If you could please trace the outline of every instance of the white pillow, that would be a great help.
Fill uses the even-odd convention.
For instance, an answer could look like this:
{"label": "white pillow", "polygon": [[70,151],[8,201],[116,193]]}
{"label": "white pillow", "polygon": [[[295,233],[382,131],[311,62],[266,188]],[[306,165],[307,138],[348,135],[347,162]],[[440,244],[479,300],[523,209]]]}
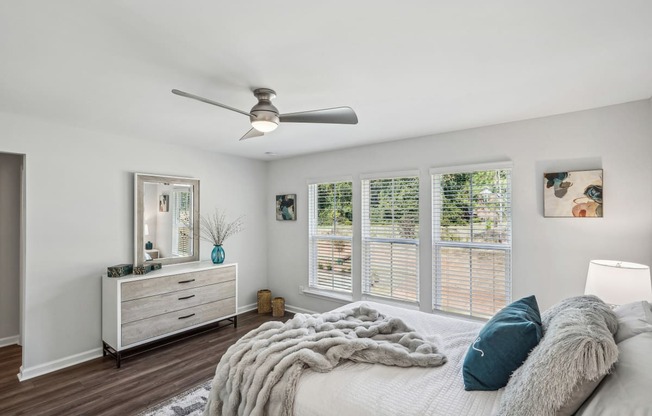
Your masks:
{"label": "white pillow", "polygon": [[618,319],[618,330],[614,336],[614,338],[617,344],[625,340],[633,337],[639,334],[647,332],[652,332],[652,312],[651,305],[646,301],[638,301],[617,307],[614,311]]}
{"label": "white pillow", "polygon": [[576,416],[587,416],[602,415],[606,416],[627,415],[637,416],[652,415],[652,401],[649,396],[652,388],[652,374],[650,370],[652,366],[652,333],[647,332],[637,335],[618,344],[619,358],[613,369],[611,374],[607,375],[593,393],[576,414]]}

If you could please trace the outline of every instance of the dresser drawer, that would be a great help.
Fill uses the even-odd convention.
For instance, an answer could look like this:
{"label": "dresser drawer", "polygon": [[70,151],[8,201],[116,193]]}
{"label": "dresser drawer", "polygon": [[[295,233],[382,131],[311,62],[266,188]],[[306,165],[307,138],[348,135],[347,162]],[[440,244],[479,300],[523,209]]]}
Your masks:
{"label": "dresser drawer", "polygon": [[235,297],[222,300],[156,316],[128,323],[122,325],[122,346],[126,346],[132,344],[189,327],[197,325],[231,315],[235,315],[236,311],[235,306]]}
{"label": "dresser drawer", "polygon": [[235,280],[226,282],[183,290],[126,301],[121,303],[121,321],[123,324],[195,306],[215,301],[235,297]]}
{"label": "dresser drawer", "polygon": [[188,289],[218,283],[229,281],[234,281],[236,278],[236,271],[235,267],[223,267],[162,277],[126,282],[121,285],[121,294],[123,302],[135,299]]}

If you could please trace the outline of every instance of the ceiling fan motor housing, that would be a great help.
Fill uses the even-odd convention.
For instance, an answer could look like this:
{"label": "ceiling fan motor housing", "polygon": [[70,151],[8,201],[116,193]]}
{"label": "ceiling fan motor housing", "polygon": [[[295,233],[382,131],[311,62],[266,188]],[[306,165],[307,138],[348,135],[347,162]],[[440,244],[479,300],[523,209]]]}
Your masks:
{"label": "ceiling fan motor housing", "polygon": [[277,96],[273,90],[265,88],[254,89],[254,94],[259,101],[251,110],[250,120],[253,127],[262,132],[268,132],[273,130],[279,125],[279,111],[270,101]]}

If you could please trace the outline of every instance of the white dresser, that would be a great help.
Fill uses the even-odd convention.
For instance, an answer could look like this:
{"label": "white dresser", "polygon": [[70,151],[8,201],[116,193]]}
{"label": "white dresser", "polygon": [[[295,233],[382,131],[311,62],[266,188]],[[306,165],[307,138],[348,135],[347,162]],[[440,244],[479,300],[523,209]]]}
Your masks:
{"label": "white dresser", "polygon": [[119,278],[102,277],[102,332],[104,355],[109,354],[116,358],[116,366],[120,367],[123,351],[209,324],[228,319],[237,326],[237,264],[214,265],[211,261],[165,266],[159,270],[143,275],[131,275]]}

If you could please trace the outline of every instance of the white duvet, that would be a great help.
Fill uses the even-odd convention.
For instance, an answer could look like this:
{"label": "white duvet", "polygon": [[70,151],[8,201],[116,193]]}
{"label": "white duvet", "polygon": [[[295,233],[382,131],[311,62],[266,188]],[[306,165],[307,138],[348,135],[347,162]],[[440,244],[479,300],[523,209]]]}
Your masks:
{"label": "white duvet", "polygon": [[365,303],[389,316],[401,318],[423,336],[436,338],[448,360],[444,366],[429,368],[403,368],[380,365],[347,362],[338,366],[329,373],[317,373],[307,368],[299,379],[293,412],[298,416],[416,415],[460,416],[465,415],[491,415],[498,407],[502,390],[490,392],[468,392],[464,390],[462,378],[462,365],[467,349],[482,327],[482,323],[468,321],[403,309],[382,304],[364,301],[346,305],[339,309],[349,308]]}

